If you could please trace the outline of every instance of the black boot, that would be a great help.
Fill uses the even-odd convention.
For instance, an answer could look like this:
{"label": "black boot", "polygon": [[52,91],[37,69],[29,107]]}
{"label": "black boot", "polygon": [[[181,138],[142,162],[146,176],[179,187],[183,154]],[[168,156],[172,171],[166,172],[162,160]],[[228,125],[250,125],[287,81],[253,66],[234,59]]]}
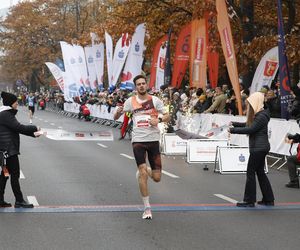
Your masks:
{"label": "black boot", "polygon": [[291,188],[299,188],[299,180],[295,180],[297,181],[291,181],[285,185],[286,187]]}
{"label": "black boot", "polygon": [[238,207],[255,207],[255,203],[253,202],[249,202],[241,201],[243,202],[239,202],[235,205]]}
{"label": "black boot", "polygon": [[0,201],[0,208],[3,208],[12,207],[12,204],[4,201]]}
{"label": "black boot", "polygon": [[15,208],[33,208],[34,206],[34,205],[29,203],[24,200],[23,201],[19,202],[21,201],[16,201],[15,204]]}

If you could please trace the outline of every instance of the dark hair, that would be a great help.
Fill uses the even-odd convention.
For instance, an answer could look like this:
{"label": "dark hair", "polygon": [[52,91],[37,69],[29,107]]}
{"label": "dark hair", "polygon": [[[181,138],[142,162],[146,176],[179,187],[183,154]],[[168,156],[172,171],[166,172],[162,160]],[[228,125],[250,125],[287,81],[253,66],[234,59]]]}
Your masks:
{"label": "dark hair", "polygon": [[198,97],[202,95],[203,93],[203,89],[202,88],[198,88],[196,92],[196,94]]}
{"label": "dark hair", "polygon": [[136,85],[136,81],[141,78],[143,78],[146,82],[146,77],[143,75],[137,75],[136,78],[135,76],[133,80],[134,84],[135,85]]}

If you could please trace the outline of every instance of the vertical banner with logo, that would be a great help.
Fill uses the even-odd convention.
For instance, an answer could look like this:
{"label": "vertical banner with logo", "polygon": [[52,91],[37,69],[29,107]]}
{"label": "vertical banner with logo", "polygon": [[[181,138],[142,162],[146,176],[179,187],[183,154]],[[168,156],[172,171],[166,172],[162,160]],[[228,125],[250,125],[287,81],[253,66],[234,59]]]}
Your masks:
{"label": "vertical banner with logo", "polygon": [[87,65],[88,73],[88,77],[90,85],[91,90],[94,92],[96,92],[97,88],[97,79],[95,67],[95,60],[93,50],[91,46],[87,46],[84,48]]}
{"label": "vertical banner with logo", "polygon": [[44,63],[46,64],[56,81],[62,92],[64,93],[64,77],[63,75],[64,73],[56,64],[49,62]]}
{"label": "vertical banner with logo", "polygon": [[104,52],[104,45],[103,43],[99,43],[99,37],[94,33],[90,33],[91,37],[92,45],[92,50],[94,61],[96,75],[97,81],[98,86],[97,86],[99,90],[102,90],[104,87],[103,79],[104,77],[104,57],[105,59]]}
{"label": "vertical banner with logo", "polygon": [[238,108],[239,115],[242,115],[242,108],[241,97],[238,72],[236,60],[233,41],[231,29],[227,11],[227,7],[225,1],[226,0],[216,0],[217,16],[217,23],[220,36],[224,55],[230,80],[236,96]]}
{"label": "vertical banner with logo", "polygon": [[155,87],[156,77],[157,66],[159,53],[160,53],[161,45],[165,43],[167,40],[167,35],[165,35],[158,41],[154,49],[152,57],[151,70],[151,72],[149,86],[151,88]]}
{"label": "vertical banner with logo", "polygon": [[113,66],[113,42],[111,36],[106,32],[105,31],[105,36],[106,50],[107,64],[108,80],[109,86],[111,86]]}
{"label": "vertical banner with logo", "polygon": [[112,74],[111,86],[115,86],[116,85],[122,69],[125,63],[130,46],[130,42],[129,40],[128,33],[124,34],[123,34],[121,38],[118,41],[116,45],[115,52],[114,50],[113,64],[112,69],[113,67]]}
{"label": "vertical banner with logo", "polygon": [[172,30],[171,27],[168,32],[168,38],[166,44],[166,51],[165,60],[164,77],[164,85],[169,86],[171,82],[172,75],[171,68],[171,57],[170,46]]}
{"label": "vertical banner with logo", "polygon": [[172,84],[171,85],[176,88],[180,88],[182,81],[187,69],[188,65],[190,49],[191,24],[191,22],[183,27],[179,35],[176,43],[176,47],[174,63],[173,70],[172,80]]}
{"label": "vertical banner with logo", "polygon": [[93,53],[95,60],[95,68],[97,79],[98,85],[98,89],[100,90],[104,88],[104,57],[105,59],[104,52],[104,44],[102,43],[95,45],[92,46]]}
{"label": "vertical banner with logo", "polygon": [[65,93],[63,94],[67,95],[71,97],[78,96],[84,92],[84,86],[80,81],[80,72],[78,72],[74,66],[76,62],[74,49],[73,46],[65,42],[61,41],[60,43],[65,67]]}
{"label": "vertical banner with logo", "polygon": [[263,87],[261,86],[267,85],[270,87],[273,80],[276,75],[278,68],[279,64],[278,63],[278,48],[277,46],[267,51],[267,52],[262,58],[257,68],[256,69],[255,74],[253,78],[251,86],[250,91],[251,94],[258,91]]}
{"label": "vertical banner with logo", "polygon": [[199,20],[193,20],[192,22],[190,48],[190,87],[196,87],[205,88],[206,84],[207,75],[206,74],[207,59],[206,36],[205,19],[201,19]]}
{"label": "vertical banner with logo", "polygon": [[90,89],[90,84],[88,76],[87,67],[84,50],[82,46],[77,45],[73,45],[74,49],[77,54],[75,66],[77,71],[80,72],[80,80],[81,82],[84,86],[85,90],[89,91]]}
{"label": "vertical banner with logo", "polygon": [[160,48],[157,60],[156,77],[155,87],[156,89],[160,89],[161,86],[164,85],[164,78],[165,70],[165,66],[166,50],[167,50],[166,46],[167,40]]}
{"label": "vertical banner with logo", "polygon": [[134,85],[133,81],[134,77],[142,73],[142,66],[144,58],[143,56],[144,48],[145,28],[145,23],[138,25],[132,38],[131,44],[122,76],[122,87],[126,89],[130,89],[130,90],[134,89]]}
{"label": "vertical banner with logo", "polygon": [[284,31],[282,13],[282,5],[281,0],[277,0],[278,23],[278,44],[279,52],[278,50],[279,56],[279,72],[280,86],[281,108],[281,118],[288,119],[289,119],[289,113],[287,109],[292,99],[292,96],[290,92],[290,78],[287,58],[286,53],[286,49],[284,35]]}

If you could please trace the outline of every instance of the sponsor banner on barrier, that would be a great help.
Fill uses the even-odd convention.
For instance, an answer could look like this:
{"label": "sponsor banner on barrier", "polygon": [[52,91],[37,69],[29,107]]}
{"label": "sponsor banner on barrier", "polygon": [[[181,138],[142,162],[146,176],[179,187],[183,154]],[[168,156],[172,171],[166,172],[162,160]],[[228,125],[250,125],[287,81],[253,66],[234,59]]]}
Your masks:
{"label": "sponsor banner on barrier", "polygon": [[187,140],[182,139],[178,136],[175,134],[170,134],[166,133],[168,134],[164,134],[164,140],[163,138],[164,144],[164,154],[169,155],[186,155]]}
{"label": "sponsor banner on barrier", "polygon": [[227,146],[228,142],[227,140],[223,140],[203,139],[192,139],[187,141],[187,161],[190,163],[212,162],[215,162],[216,158],[216,155],[217,147],[222,147]]}
{"label": "sponsor banner on barrier", "polygon": [[49,139],[54,140],[75,141],[113,141],[113,134],[111,130],[99,131],[90,131],[86,132],[80,131],[67,131],[59,129],[43,129],[42,128],[41,133],[42,134]]}
{"label": "sponsor banner on barrier", "polygon": [[[222,173],[246,173],[247,169],[248,160],[250,155],[248,147],[235,147],[229,146],[227,147],[218,147],[218,154],[219,172]],[[265,164],[265,171],[267,174],[268,170],[267,164]]]}

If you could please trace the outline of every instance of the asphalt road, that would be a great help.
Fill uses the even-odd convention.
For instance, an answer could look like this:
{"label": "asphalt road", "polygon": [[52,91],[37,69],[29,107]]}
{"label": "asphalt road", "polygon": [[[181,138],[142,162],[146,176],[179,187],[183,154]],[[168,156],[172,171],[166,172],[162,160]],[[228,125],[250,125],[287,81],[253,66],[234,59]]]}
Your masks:
{"label": "asphalt road", "polygon": [[[136,167],[129,139],[118,141],[119,130],[113,129],[115,140],[110,142],[80,141],[56,141],[42,137],[38,139],[21,136],[21,154],[20,158],[22,175],[21,185],[23,194],[38,205],[33,209],[0,209],[0,250],[17,249],[88,249],[232,249],[299,249],[299,233],[300,190],[284,188],[284,184],[289,180],[286,170],[277,171],[271,169],[268,175],[272,184],[276,200],[276,206],[272,208],[260,206],[250,209],[236,208],[233,201],[242,200],[246,175],[222,175],[214,172],[211,164],[208,171],[204,171],[201,164],[188,165],[183,157],[163,156],[163,166],[164,172],[161,183],[150,182],[150,201],[153,206],[153,221],[142,221],[142,204],[135,175]],[[89,122],[80,121],[47,111],[37,111],[34,123],[42,128],[63,129],[69,131],[92,131],[109,130],[110,128]],[[26,109],[21,107],[18,116],[19,121],[29,123]],[[6,194],[6,201],[15,202],[8,182]],[[258,187],[258,200],[262,198]]]}

